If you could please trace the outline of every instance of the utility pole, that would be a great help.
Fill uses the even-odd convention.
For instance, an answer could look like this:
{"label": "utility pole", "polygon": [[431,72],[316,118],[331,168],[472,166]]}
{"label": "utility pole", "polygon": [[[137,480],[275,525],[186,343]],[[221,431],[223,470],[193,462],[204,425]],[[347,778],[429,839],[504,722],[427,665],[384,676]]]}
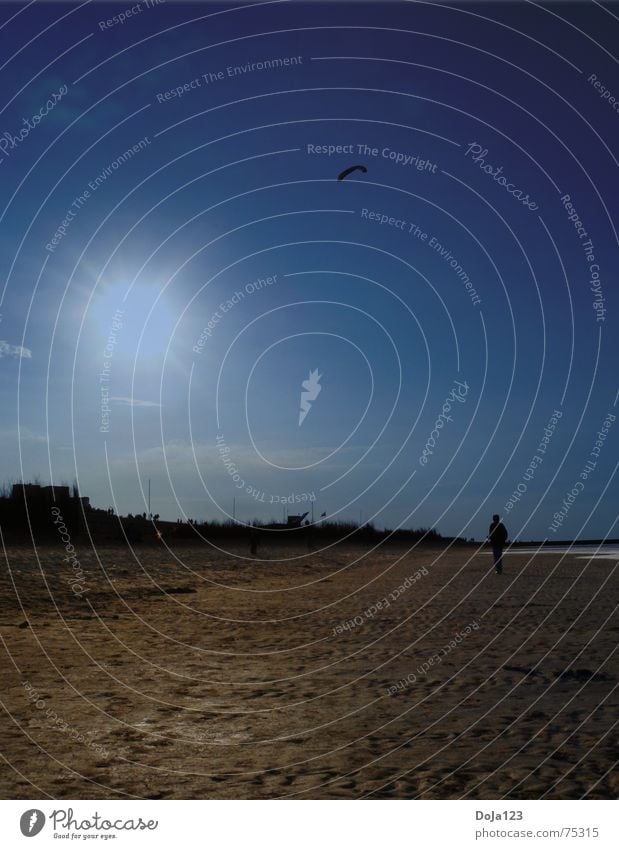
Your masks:
{"label": "utility pole", "polygon": [[149,477],[148,482],[148,514],[149,520],[152,516],[151,509],[151,480]]}
{"label": "utility pole", "polygon": [[236,520],[236,510],[235,505],[236,499],[234,495],[233,500],[233,522],[237,521]]}

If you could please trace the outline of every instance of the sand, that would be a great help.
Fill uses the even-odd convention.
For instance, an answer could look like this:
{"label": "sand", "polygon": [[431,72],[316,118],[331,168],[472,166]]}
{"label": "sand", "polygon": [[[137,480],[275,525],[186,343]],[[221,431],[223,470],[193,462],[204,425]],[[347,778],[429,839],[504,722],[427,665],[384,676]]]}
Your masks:
{"label": "sand", "polygon": [[0,629],[3,645],[0,748],[7,765],[0,773],[2,798],[312,798],[537,799],[616,798],[619,778],[611,769],[617,758],[617,618],[613,618],[618,586],[617,563],[558,555],[509,555],[502,577],[492,572],[488,553],[469,548],[366,551],[340,547],[310,554],[300,550],[262,552],[263,559],[242,559],[204,547],[115,549],[77,548],[84,576],[82,597],[62,548],[8,548],[2,570]]}

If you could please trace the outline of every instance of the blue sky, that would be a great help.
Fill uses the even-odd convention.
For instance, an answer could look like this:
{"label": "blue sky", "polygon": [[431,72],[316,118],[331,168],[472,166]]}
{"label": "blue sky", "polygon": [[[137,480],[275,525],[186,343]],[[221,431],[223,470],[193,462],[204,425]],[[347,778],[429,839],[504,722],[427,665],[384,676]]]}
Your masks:
{"label": "blue sky", "polygon": [[[502,513],[513,538],[616,536],[618,435],[616,235],[617,160],[617,45],[618,5],[540,4],[326,3],[167,3],[2,4],[0,15],[4,86],[0,119],[2,320],[0,326],[3,479],[77,480],[95,505],[142,513],[148,479],[152,479],[153,509],[164,517],[210,517],[267,518],[310,508],[338,519],[372,519],[380,526],[435,526],[444,533],[482,537],[492,512]],[[316,369],[321,387],[299,427],[302,385]],[[337,182],[339,172],[358,163],[368,169]],[[543,454],[538,449],[555,410],[559,411]],[[560,532],[549,530],[556,512],[564,510]],[[596,469],[579,477],[593,455]]]}

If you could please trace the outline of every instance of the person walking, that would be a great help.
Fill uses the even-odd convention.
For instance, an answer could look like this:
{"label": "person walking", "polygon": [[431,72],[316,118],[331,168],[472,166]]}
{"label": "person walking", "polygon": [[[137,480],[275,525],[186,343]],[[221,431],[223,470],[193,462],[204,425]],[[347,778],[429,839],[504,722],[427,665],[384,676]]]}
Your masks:
{"label": "person walking", "polygon": [[256,556],[259,544],[258,531],[253,523],[250,527],[250,534],[249,547],[251,556]]}
{"label": "person walking", "polygon": [[497,574],[502,574],[502,562],[503,550],[508,538],[508,532],[504,524],[501,522],[498,514],[494,514],[489,529],[488,536],[488,540],[492,546],[494,565]]}

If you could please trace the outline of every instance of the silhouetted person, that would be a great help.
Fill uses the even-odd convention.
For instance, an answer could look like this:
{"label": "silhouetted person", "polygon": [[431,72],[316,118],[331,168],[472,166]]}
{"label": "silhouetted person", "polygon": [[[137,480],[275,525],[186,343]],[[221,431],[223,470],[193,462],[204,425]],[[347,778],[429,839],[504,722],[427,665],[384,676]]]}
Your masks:
{"label": "silhouetted person", "polygon": [[508,538],[508,533],[498,514],[494,514],[489,528],[488,539],[492,547],[494,564],[497,574],[502,574],[502,560],[503,550]]}
{"label": "silhouetted person", "polygon": [[255,527],[256,526],[252,526],[250,534],[250,543],[249,545],[250,549],[250,553],[252,556],[256,556],[259,543],[257,531]]}

